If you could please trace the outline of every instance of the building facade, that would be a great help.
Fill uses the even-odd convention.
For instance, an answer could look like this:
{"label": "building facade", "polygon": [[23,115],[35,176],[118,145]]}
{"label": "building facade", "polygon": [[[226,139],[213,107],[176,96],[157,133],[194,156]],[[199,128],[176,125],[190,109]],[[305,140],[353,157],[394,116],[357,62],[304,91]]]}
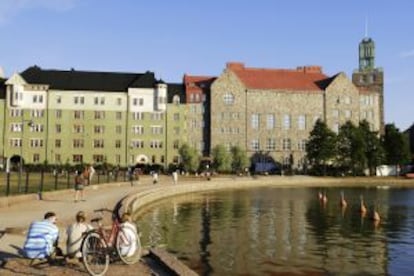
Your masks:
{"label": "building facade", "polygon": [[[167,165],[177,160],[178,151],[166,134],[169,126],[175,129],[184,127],[184,115],[178,116],[177,120],[172,119],[170,125],[167,113],[168,85],[162,81],[156,80],[152,71],[141,74],[100,72],[45,70],[35,66],[29,68],[20,74],[15,74],[5,82],[4,88],[2,136],[4,142],[0,151],[4,160],[15,157],[22,157],[25,163],[73,164],[82,163],[100,164],[105,163],[122,166],[127,166],[139,163]],[[179,98],[178,103],[182,103],[183,91],[170,90],[171,93],[178,93],[169,98]],[[180,112],[184,105],[179,104],[174,113]]]}

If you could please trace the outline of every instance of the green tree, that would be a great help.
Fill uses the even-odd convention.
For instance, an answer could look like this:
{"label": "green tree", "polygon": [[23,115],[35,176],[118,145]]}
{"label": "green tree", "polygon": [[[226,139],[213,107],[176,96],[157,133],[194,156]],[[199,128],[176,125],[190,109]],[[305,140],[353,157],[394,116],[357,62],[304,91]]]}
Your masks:
{"label": "green tree", "polygon": [[231,171],[231,168],[232,160],[231,156],[224,145],[218,145],[213,148],[212,152],[213,160],[213,167],[219,172],[227,172]]}
{"label": "green tree", "polygon": [[376,167],[382,163],[384,159],[384,152],[378,132],[372,131],[370,130],[369,123],[365,120],[360,122],[359,130],[362,134],[363,138],[365,142],[365,153],[370,176],[375,174]]}
{"label": "green tree", "polygon": [[392,164],[397,166],[401,164],[407,163],[410,159],[410,153],[407,139],[399,130],[394,124],[386,124],[385,127],[385,133],[383,137],[383,145],[385,152],[386,161],[388,164]]}
{"label": "green tree", "polygon": [[179,148],[179,152],[184,170],[190,172],[194,172],[198,169],[200,161],[200,156],[195,148],[190,147],[188,144],[184,144]]}
{"label": "green tree", "polygon": [[309,139],[306,145],[307,158],[311,166],[315,169],[319,169],[322,167],[324,176],[326,173],[326,166],[335,156],[335,148],[336,134],[328,128],[326,124],[322,121],[319,118],[310,134]]}
{"label": "green tree", "polygon": [[364,139],[363,132],[352,123],[353,122],[348,121],[340,128],[337,140],[337,159],[339,164],[345,171],[352,170],[353,175],[362,174],[363,170],[367,167],[366,147],[366,143]]}
{"label": "green tree", "polygon": [[249,160],[245,151],[243,150],[238,146],[235,146],[231,148],[231,157],[232,163],[231,161],[231,166],[234,172],[239,173],[243,171],[244,169],[245,168],[249,166]]}

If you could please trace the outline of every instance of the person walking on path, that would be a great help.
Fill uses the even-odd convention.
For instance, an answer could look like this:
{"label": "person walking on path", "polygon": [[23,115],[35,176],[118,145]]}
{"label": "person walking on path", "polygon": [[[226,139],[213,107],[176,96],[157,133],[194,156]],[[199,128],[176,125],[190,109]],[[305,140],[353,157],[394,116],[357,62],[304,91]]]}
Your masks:
{"label": "person walking on path", "polygon": [[77,202],[79,201],[79,197],[80,195],[80,200],[85,201],[84,198],[84,179],[82,173],[83,172],[78,171],[76,174],[75,178],[75,182],[74,186],[75,192],[74,201]]}
{"label": "person walking on path", "polygon": [[175,172],[174,170],[172,174],[173,184],[178,184],[178,173],[175,169]]}
{"label": "person walking on path", "polygon": [[53,253],[61,253],[59,248],[57,247],[59,235],[59,230],[56,225],[57,217],[54,212],[47,212],[44,216],[44,220],[32,222],[29,228],[25,243],[24,244],[23,250],[26,257],[32,259],[39,259],[46,258],[51,260]]}
{"label": "person walking on path", "polygon": [[76,222],[68,226],[67,230],[66,228],[67,238],[66,246],[67,250],[66,253],[69,258],[81,258],[82,256],[80,249],[83,238],[83,234],[94,228],[90,224],[86,223],[86,216],[83,211],[79,211],[76,215]]}
{"label": "person walking on path", "polygon": [[156,171],[154,171],[152,175],[153,177],[153,184],[157,184],[158,182],[158,172]]}

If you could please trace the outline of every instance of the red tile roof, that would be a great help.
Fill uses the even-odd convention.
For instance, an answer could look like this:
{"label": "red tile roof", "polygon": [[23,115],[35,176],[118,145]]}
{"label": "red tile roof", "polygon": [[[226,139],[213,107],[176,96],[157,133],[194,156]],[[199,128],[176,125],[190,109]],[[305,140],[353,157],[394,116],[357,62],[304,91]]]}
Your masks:
{"label": "red tile roof", "polygon": [[296,69],[275,69],[253,68],[246,68],[243,63],[228,63],[226,68],[234,72],[247,88],[252,89],[284,89],[289,90],[312,91],[320,91],[323,89],[317,83],[328,78],[325,74],[322,73],[322,68],[319,66],[309,66],[299,67]]}
{"label": "red tile roof", "polygon": [[184,77],[184,83],[186,90],[186,92],[198,92],[202,93],[203,89],[209,88],[211,84],[216,78],[217,77],[207,76],[192,76],[185,74]]}

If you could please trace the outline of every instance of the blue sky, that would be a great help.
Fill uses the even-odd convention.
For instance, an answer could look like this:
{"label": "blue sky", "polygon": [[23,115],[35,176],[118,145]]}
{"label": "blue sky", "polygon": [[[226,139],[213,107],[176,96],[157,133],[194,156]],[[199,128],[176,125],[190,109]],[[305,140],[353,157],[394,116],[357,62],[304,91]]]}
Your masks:
{"label": "blue sky", "polygon": [[0,0],[0,65],[8,76],[35,64],[43,68],[136,72],[153,71],[166,82],[180,82],[184,73],[200,75],[220,75],[228,61],[240,61],[251,67],[292,68],[303,65],[321,65],[328,76],[344,71],[351,78],[352,71],[358,67],[358,44],[365,34],[365,22],[368,21],[368,34],[376,43],[376,66],[384,68],[385,78],[385,120],[404,130],[414,122],[414,0],[349,0],[345,1],[311,0],[211,0],[207,1],[189,0],[116,0]]}

